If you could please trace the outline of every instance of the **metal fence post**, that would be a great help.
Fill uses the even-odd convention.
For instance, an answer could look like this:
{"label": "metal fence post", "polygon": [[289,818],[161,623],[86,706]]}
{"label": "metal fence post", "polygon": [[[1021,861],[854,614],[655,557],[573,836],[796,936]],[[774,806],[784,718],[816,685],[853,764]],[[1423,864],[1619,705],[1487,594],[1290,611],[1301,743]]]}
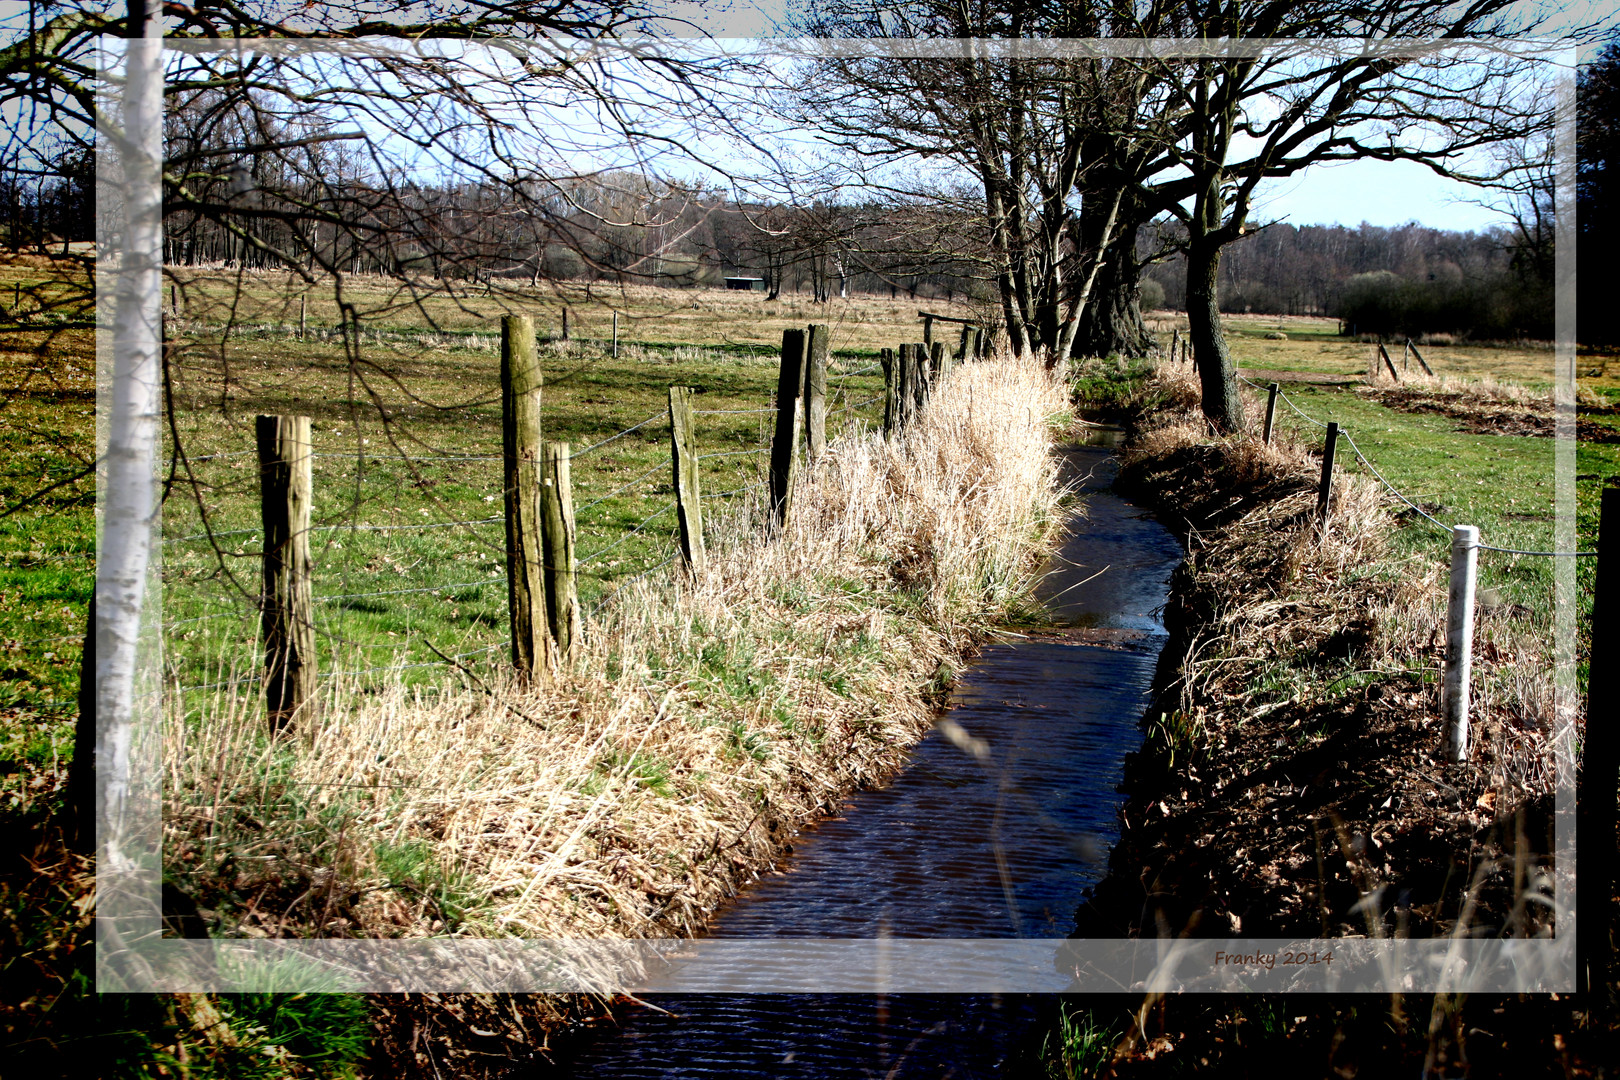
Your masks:
{"label": "metal fence post", "polygon": [[1445,733],[1445,757],[1448,762],[1459,763],[1467,759],[1469,738],[1469,699],[1479,531],[1475,526],[1457,525],[1453,535],[1447,621],[1447,649],[1442,702]]}
{"label": "metal fence post", "polygon": [[1332,487],[1333,469],[1339,425],[1335,422],[1330,422],[1327,426],[1323,454],[1323,463],[1316,509],[1318,524],[1325,530],[1329,512]]}

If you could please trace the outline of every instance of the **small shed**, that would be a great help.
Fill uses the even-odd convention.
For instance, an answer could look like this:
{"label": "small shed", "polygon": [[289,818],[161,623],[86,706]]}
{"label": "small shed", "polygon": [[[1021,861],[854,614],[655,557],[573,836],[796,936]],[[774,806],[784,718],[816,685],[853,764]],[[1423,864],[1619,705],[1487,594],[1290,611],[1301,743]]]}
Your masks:
{"label": "small shed", "polygon": [[738,277],[725,277],[726,287],[731,290],[748,291],[765,291],[765,279],[761,277]]}

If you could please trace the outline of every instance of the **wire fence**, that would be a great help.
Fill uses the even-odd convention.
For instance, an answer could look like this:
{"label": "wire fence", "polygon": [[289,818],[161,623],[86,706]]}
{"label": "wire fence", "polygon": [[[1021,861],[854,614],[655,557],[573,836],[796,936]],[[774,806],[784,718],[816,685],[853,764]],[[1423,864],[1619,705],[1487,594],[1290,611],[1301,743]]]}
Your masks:
{"label": "wire fence", "polygon": [[[664,459],[620,482],[576,508],[575,521],[582,531],[609,529],[620,532],[605,545],[576,559],[575,573],[602,584],[604,592],[587,606],[593,618],[626,587],[672,564],[679,556],[676,530],[657,527],[676,510],[675,502],[666,502],[621,528],[596,512],[620,499],[632,504],[669,488],[671,463]],[[453,600],[486,587],[498,587],[504,596],[505,578],[494,569],[483,579],[322,593],[311,598],[320,607],[343,610],[336,623],[320,617],[316,635],[329,646],[356,649],[398,649],[404,658],[408,642],[359,643],[344,630],[344,618],[377,615],[382,609],[352,608],[350,602],[434,596]],[[406,535],[453,529],[476,534],[480,528],[505,522],[503,513],[482,517],[399,523],[352,521],[311,526],[309,533]],[[217,600],[233,610],[199,614],[165,623],[164,631],[183,631],[230,619],[257,634],[258,598],[244,589],[235,595]],[[429,463],[500,462],[503,454],[439,454],[393,459],[384,454],[315,451],[312,458],[362,462],[372,468]],[[743,479],[754,469],[744,464],[770,451],[762,428],[760,445],[699,453],[696,459],[726,475],[737,475],[737,466],[744,466]],[[262,527],[205,529],[163,539],[166,545],[213,544],[262,536]],[[349,666],[319,673],[323,679],[442,667],[448,661],[437,658],[372,666]],[[570,457],[577,460],[671,417],[667,407],[595,442]],[[735,499],[768,486],[755,472],[756,479],[702,494],[705,501]],[[693,410],[695,416],[742,417],[775,414],[772,407]],[[608,569],[605,562],[639,542],[650,544],[639,548],[632,564],[652,555],[651,565]],[[184,459],[188,462],[222,461],[257,454],[257,449],[215,453]],[[243,680],[226,680],[179,686],[180,691],[214,690]],[[507,646],[504,641],[453,656],[454,661],[480,656]],[[362,481],[373,475],[364,467],[355,474]],[[259,555],[253,551],[237,551],[230,554]]]}
{"label": "wire fence", "polygon": [[[1359,447],[1348,429],[1340,424],[1337,434],[1347,442],[1358,461],[1393,495],[1413,511],[1451,537],[1456,534],[1456,527],[1439,520],[1391,483]],[[1597,557],[1598,551],[1554,551],[1521,549],[1478,543],[1474,545],[1478,550],[1521,556],[1542,557]],[[1276,395],[1300,418],[1324,430],[1328,430],[1328,424],[1311,416],[1302,409],[1279,387]],[[1239,380],[1261,393],[1271,393],[1271,388],[1239,375]]]}

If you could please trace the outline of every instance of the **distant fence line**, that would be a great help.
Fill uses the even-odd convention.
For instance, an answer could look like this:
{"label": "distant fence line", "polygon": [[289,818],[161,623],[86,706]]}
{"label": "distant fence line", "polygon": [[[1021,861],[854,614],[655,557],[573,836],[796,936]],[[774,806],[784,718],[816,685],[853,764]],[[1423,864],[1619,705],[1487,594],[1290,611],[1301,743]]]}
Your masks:
{"label": "distant fence line", "polygon": [[[477,519],[398,524],[311,524],[314,458],[387,459],[379,455],[316,453],[308,416],[258,416],[255,449],[202,455],[190,461],[258,455],[262,527],[200,532],[167,540],[166,544],[263,534],[262,585],[256,606],[263,646],[263,681],[270,725],[282,728],[310,709],[320,678],[434,666],[509,648],[512,665],[523,678],[543,679],[574,651],[583,623],[574,579],[581,576],[618,581],[618,589],[598,599],[593,615],[633,582],[677,561],[691,570],[704,566],[703,509],[707,501],[765,490],[766,529],[779,533],[790,521],[793,491],[802,458],[814,463],[825,451],[827,417],[884,402],[882,429],[891,440],[913,422],[935,388],[955,365],[981,355],[984,341],[977,327],[966,325],[957,351],[935,341],[882,350],[879,362],[836,374],[831,390],[845,404],[828,410],[829,327],[819,324],[783,333],[775,404],[757,408],[697,410],[689,387],[670,386],[668,407],[579,451],[541,438],[539,394],[543,382],[532,319],[510,315],[501,321],[502,455],[435,454],[412,461],[502,461],[504,513]],[[509,640],[435,661],[320,673],[316,639],[345,640],[318,627],[315,605],[349,599],[449,593],[497,584],[506,585]],[[323,531],[387,532],[476,527],[504,523],[505,574],[461,583],[316,595],[308,538]],[[577,509],[573,505],[571,462],[665,418],[670,422],[670,458]],[[604,547],[581,556],[575,550],[578,517],[669,468],[675,497]],[[673,512],[674,554],[628,578],[586,570]],[[769,444],[740,450],[697,451],[697,416],[776,415]],[[701,461],[769,453],[764,479],[720,492],[701,492],[697,467]],[[847,380],[882,370],[884,395],[848,402]],[[169,624],[174,627],[253,611],[211,613]],[[181,690],[205,690],[228,684],[209,683]]]}

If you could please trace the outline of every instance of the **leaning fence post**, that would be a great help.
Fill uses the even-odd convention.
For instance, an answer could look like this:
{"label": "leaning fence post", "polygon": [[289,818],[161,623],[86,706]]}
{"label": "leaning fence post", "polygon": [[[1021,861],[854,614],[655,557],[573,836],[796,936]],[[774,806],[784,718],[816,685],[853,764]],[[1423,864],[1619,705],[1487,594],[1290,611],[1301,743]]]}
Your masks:
{"label": "leaning fence post", "polygon": [[1432,377],[1434,373],[1414,343],[1413,344],[1408,337],[1407,345],[1411,352],[1418,362],[1425,374]]}
{"label": "leaning fence post", "polygon": [[805,431],[807,456],[810,462],[818,461],[825,447],[826,393],[827,368],[830,340],[829,326],[822,324],[811,324],[808,329],[807,367],[803,378]]}
{"label": "leaning fence post", "polygon": [[1442,696],[1446,761],[1453,763],[1464,762],[1468,752],[1470,679],[1479,530],[1475,526],[1457,525],[1453,533],[1447,624],[1447,649]]}
{"label": "leaning fence post", "polygon": [[1267,405],[1265,413],[1263,433],[1263,444],[1271,445],[1276,407],[1279,391],[1279,383],[1273,382],[1269,384]]}
{"label": "leaning fence post", "polygon": [[669,391],[669,404],[671,420],[671,459],[681,553],[685,565],[695,573],[706,568],[706,550],[704,544],[697,448],[690,387],[670,386]]}
{"label": "leaning fence post", "polygon": [[[1613,683],[1604,662],[1592,662],[1589,671],[1586,721],[1582,747],[1577,804],[1577,837],[1581,853],[1577,879],[1580,925],[1577,933],[1578,971],[1588,990],[1602,992],[1612,966],[1613,912],[1609,902],[1615,878],[1617,771],[1620,767],[1620,734],[1615,727]],[[1591,627],[1591,658],[1606,660],[1616,655],[1616,629],[1620,614],[1620,559],[1605,561],[1607,550],[1620,551],[1620,488],[1606,487],[1602,492]]]}
{"label": "leaning fence post", "polygon": [[502,320],[502,346],[501,365],[506,553],[512,664],[523,677],[545,676],[549,669],[543,533],[540,516],[541,462],[541,398],[542,376],[538,361],[532,320],[525,316],[505,316]]}
{"label": "leaning fence post", "polygon": [[542,530],[545,554],[544,573],[547,624],[559,662],[566,662],[580,637],[581,618],[576,591],[576,532],[571,490],[571,458],[570,443],[546,443],[540,492]]}
{"label": "leaning fence post", "polygon": [[273,730],[281,729],[309,708],[315,696],[317,667],[309,538],[310,507],[313,496],[311,422],[308,416],[258,415],[255,428],[260,474],[263,539],[263,593],[261,614],[268,720]]}
{"label": "leaning fence post", "polygon": [[1318,524],[1325,530],[1329,509],[1332,487],[1333,468],[1339,425],[1335,422],[1330,422],[1327,426],[1323,454],[1323,463],[1316,509]]}
{"label": "leaning fence post", "polygon": [[883,372],[885,388],[885,399],[883,428],[886,439],[892,439],[899,424],[899,367],[894,349],[885,348],[880,351],[880,362]]}
{"label": "leaning fence post", "polygon": [[1377,345],[1378,352],[1391,376],[1397,382],[1401,381],[1399,375],[1381,339]]}
{"label": "leaning fence post", "polygon": [[784,529],[788,521],[792,492],[797,470],[797,446],[800,408],[800,393],[807,342],[805,330],[790,329],[784,331],[777,394],[777,417],[770,458],[770,482],[772,521],[776,529]]}

